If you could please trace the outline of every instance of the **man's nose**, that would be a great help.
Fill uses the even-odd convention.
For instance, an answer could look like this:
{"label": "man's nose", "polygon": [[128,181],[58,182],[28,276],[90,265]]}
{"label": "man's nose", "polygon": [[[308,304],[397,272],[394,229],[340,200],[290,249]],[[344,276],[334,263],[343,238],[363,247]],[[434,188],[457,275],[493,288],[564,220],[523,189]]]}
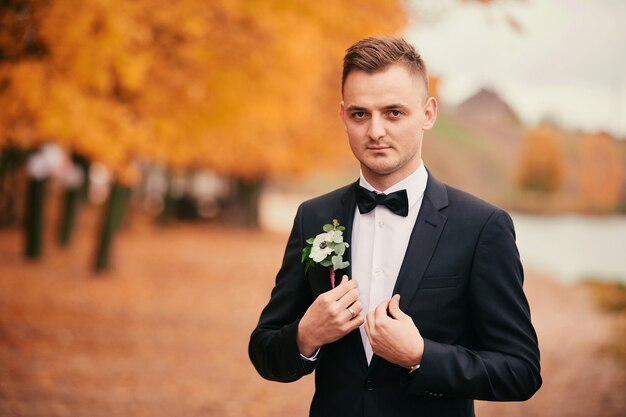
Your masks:
{"label": "man's nose", "polygon": [[375,114],[371,116],[369,128],[368,130],[368,134],[372,140],[378,140],[383,137],[384,137],[386,133],[383,121],[380,115],[375,115]]}

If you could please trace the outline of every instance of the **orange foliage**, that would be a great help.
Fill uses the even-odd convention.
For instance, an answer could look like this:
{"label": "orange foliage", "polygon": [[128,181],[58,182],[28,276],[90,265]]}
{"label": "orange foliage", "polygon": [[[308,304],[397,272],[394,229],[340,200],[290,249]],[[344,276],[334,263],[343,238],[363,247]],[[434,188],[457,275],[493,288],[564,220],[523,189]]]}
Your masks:
{"label": "orange foliage", "polygon": [[608,211],[615,210],[619,203],[621,188],[624,182],[625,170],[616,141],[608,135],[603,133],[585,135],[581,140],[579,146],[579,153],[580,167],[578,173],[579,197],[583,209],[595,211]]}
{"label": "orange foliage", "polygon": [[344,154],[337,113],[341,59],[344,49],[355,40],[370,34],[399,32],[407,22],[401,1],[379,2],[374,0],[302,2],[279,0],[193,0],[178,2],[161,0],[125,1],[90,0],[81,2],[35,2],[38,32],[49,53],[40,59],[0,63],[0,80],[6,80],[6,88],[1,89],[0,144],[9,139],[23,147],[30,147],[51,139],[123,173],[132,159],[138,156],[173,166],[203,166],[225,174],[248,178],[258,178],[295,172],[320,163],[330,164]]}
{"label": "orange foliage", "polygon": [[563,146],[561,139],[556,131],[548,126],[541,126],[528,132],[525,138],[520,155],[520,161],[518,167],[517,177],[518,183],[522,188],[546,192],[553,192],[559,189],[564,181],[566,173],[566,161]]}
{"label": "orange foliage", "polygon": [[33,58],[45,54],[45,47],[38,35],[37,30],[37,24],[40,18],[41,13],[45,8],[45,0],[5,0],[0,3],[0,63],[3,61],[16,61],[25,57]]}
{"label": "orange foliage", "polygon": [[439,99],[440,78],[437,76],[430,74],[429,75],[429,90],[430,96],[434,97],[438,99]]}

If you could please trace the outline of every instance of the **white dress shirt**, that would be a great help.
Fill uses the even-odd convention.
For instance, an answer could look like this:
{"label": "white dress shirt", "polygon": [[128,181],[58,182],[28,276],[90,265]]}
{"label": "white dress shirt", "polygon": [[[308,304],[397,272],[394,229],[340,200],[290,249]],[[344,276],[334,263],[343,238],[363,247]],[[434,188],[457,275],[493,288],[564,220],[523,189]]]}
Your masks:
{"label": "white dress shirt", "polygon": [[[383,301],[391,297],[406,251],[410,237],[422,204],[423,197],[427,182],[428,174],[422,162],[418,169],[406,178],[386,190],[377,190],[368,183],[361,173],[359,182],[361,186],[371,191],[388,193],[406,189],[409,203],[409,211],[407,217],[396,215],[383,205],[379,205],[369,212],[361,215],[357,206],[352,227],[351,255],[352,265],[352,278],[359,283],[360,301],[363,306],[363,315],[373,310]],[[367,359],[370,364],[373,353],[363,325],[359,328]]]}

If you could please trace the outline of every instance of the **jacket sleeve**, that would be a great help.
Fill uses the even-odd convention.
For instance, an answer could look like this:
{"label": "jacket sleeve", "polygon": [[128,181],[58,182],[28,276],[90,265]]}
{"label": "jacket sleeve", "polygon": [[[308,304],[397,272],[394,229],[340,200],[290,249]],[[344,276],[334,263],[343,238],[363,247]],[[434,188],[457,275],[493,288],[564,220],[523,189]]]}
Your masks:
{"label": "jacket sleeve", "polygon": [[297,332],[299,321],[312,301],[312,294],[304,274],[304,269],[301,260],[301,253],[304,242],[302,231],[303,206],[301,205],[298,209],[285,252],[282,265],[277,275],[275,284],[269,302],[262,312],[257,326],[252,333],[249,344],[249,356],[258,373],[264,378],[281,382],[289,382],[297,380],[304,375],[312,372],[314,367],[309,366],[305,367],[297,345]]}
{"label": "jacket sleeve", "polygon": [[535,331],[531,323],[529,306],[523,290],[523,271],[515,241],[515,235],[512,221],[506,212],[497,209],[489,218],[482,229],[475,251],[468,290],[468,300],[475,341],[471,347],[444,344],[426,339],[421,367],[410,377],[409,388],[419,394],[444,397],[445,396],[497,401],[519,401],[528,399],[539,389],[541,383],[538,342]]}

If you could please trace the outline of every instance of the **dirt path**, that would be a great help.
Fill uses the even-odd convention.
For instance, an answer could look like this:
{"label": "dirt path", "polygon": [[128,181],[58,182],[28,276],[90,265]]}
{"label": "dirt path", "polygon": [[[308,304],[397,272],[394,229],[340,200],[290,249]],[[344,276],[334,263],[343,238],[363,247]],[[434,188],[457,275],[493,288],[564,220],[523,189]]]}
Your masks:
{"label": "dirt path", "polygon": [[[0,416],[27,416],[307,416],[313,381],[311,376],[291,385],[263,381],[255,372],[247,357],[247,339],[270,292],[286,239],[285,235],[260,232],[235,231],[206,225],[186,225],[163,229],[148,226],[138,218],[116,238],[115,268],[104,277],[91,274],[89,264],[93,250],[92,232],[81,234],[67,251],[48,244],[45,259],[33,264],[21,259],[21,237],[18,231],[0,231]],[[582,286],[567,287],[539,274],[530,273],[526,286],[541,344],[544,387],[529,403],[477,404],[479,416],[625,416],[626,409],[624,369],[610,356],[599,354],[611,331],[611,318],[596,311]],[[88,218],[82,220],[82,228],[90,230]]]}

